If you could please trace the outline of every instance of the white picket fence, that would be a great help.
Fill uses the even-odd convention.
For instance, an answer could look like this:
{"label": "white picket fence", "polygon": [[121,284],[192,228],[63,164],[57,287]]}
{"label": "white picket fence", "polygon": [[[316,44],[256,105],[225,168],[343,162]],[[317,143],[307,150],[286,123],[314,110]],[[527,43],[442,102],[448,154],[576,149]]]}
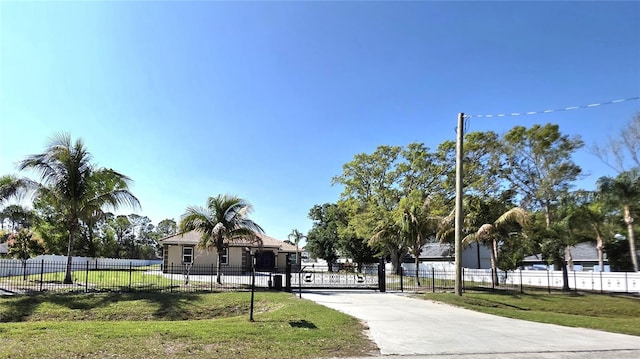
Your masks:
{"label": "white picket fence", "polygon": [[[585,271],[568,271],[570,289],[577,290],[611,292],[640,293],[640,273],[634,272],[607,272]],[[498,270],[498,277],[500,284],[504,286],[521,287],[536,287],[554,289],[561,289],[563,285],[562,271],[548,270],[528,270],[502,271]],[[419,274],[430,278],[432,271],[436,279],[455,280],[455,265],[445,262],[436,262],[434,263],[420,263]],[[463,268],[464,282],[470,282],[488,285],[492,283],[490,269],[475,269]],[[410,263],[402,263],[405,276],[415,276],[415,265]]]}
{"label": "white picket fence", "polygon": [[[93,270],[108,269],[112,269],[115,267],[137,267],[162,264],[162,260],[123,259],[110,258],[72,257],[72,270],[85,270],[87,267]],[[58,255],[41,255],[27,260],[26,273],[28,275],[60,271],[60,268],[66,268],[67,257]],[[0,259],[0,277],[15,276],[24,274],[24,267],[21,260],[16,259]],[[37,265],[42,263],[47,264],[43,266]]]}

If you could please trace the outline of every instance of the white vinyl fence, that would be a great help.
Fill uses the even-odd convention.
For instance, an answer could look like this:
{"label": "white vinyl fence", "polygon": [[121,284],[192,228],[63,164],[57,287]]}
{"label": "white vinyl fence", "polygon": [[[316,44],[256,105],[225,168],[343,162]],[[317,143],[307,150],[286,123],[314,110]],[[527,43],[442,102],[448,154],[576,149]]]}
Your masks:
{"label": "white vinyl fence", "polygon": [[[611,292],[640,293],[640,273],[634,272],[620,272],[568,271],[569,285],[572,290],[583,290],[588,291]],[[498,270],[498,277],[500,285],[506,287],[517,287],[526,288],[535,287],[551,289],[562,289],[563,282],[562,271],[546,270],[526,270],[504,271]],[[436,280],[455,280],[455,265],[445,262],[420,263],[419,270],[419,276],[428,278],[434,276]],[[463,268],[463,282],[477,283],[481,285],[491,285],[491,269],[475,269]],[[415,276],[415,264],[409,263],[402,263],[405,276]]]}

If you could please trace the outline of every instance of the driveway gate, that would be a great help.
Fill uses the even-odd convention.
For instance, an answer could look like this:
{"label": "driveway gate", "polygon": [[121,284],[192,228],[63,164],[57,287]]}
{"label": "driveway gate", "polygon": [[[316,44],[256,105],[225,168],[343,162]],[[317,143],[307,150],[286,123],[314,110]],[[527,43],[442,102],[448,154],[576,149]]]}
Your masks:
{"label": "driveway gate", "polygon": [[303,266],[300,271],[291,273],[291,286],[294,290],[299,288],[306,289],[352,289],[375,290],[384,291],[384,265],[375,264],[363,266],[362,272],[341,270],[339,271],[329,271],[327,267],[311,265]]}

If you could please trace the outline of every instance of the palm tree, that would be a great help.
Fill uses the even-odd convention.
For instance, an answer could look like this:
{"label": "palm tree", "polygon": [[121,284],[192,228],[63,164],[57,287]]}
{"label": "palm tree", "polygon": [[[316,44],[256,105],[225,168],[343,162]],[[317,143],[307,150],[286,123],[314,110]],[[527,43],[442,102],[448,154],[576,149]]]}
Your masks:
{"label": "palm tree", "polygon": [[[40,184],[37,189],[36,196],[49,196],[64,214],[69,235],[66,272],[64,284],[72,284],[71,270],[74,240],[79,231],[81,224],[81,220],[85,219],[89,213],[93,213],[96,208],[109,207],[116,209],[123,205],[127,205],[135,209],[139,207],[139,201],[128,189],[129,178],[124,175],[109,169],[95,168],[91,161],[91,157],[82,140],[78,138],[74,143],[68,134],[61,133],[53,137],[52,141],[43,153],[32,155],[19,163],[18,167],[21,171],[26,169],[36,171],[40,176]],[[110,181],[119,183],[117,187],[109,187],[104,184]]]}
{"label": "palm tree", "polygon": [[388,219],[384,219],[378,222],[375,233],[374,233],[367,243],[374,248],[384,253],[388,253],[391,260],[394,273],[400,275],[401,273],[401,258],[407,253],[408,249],[406,244],[403,240],[401,227],[396,223]]}
{"label": "palm tree", "polygon": [[598,262],[600,271],[604,271],[604,237],[606,218],[607,220],[605,204],[601,199],[603,194],[596,192],[579,190],[572,193],[573,198],[576,202],[576,207],[574,205],[572,219],[575,226],[583,227],[586,232],[591,232],[596,238],[596,245],[598,256]]}
{"label": "palm tree", "polygon": [[[291,233],[288,235],[288,239],[294,243],[296,247],[296,258],[297,260],[300,254],[299,248],[299,244],[302,239],[307,239],[307,236],[306,236],[301,232],[296,229],[293,229]],[[300,263],[301,266],[301,260],[296,261]]]}
{"label": "palm tree", "polygon": [[468,234],[462,241],[463,246],[467,246],[473,242],[477,242],[481,244],[487,245],[491,248],[490,258],[492,273],[492,278],[494,285],[498,285],[497,269],[498,249],[498,242],[511,234],[512,224],[517,223],[523,228],[528,220],[528,215],[526,211],[519,207],[514,207],[501,214],[494,222],[481,224],[475,233]]}
{"label": "palm tree", "polygon": [[640,168],[634,168],[632,170],[620,173],[616,178],[606,177],[601,177],[597,182],[598,191],[606,197],[611,204],[622,207],[623,211],[624,221],[627,227],[630,252],[631,259],[633,264],[634,271],[638,273],[638,262],[635,245],[635,238],[633,225],[634,221],[634,208],[640,201]]}
{"label": "palm tree", "polygon": [[11,232],[18,232],[19,229],[24,228],[30,228],[35,217],[34,211],[27,209],[20,205],[14,204],[5,207],[0,213],[0,217],[3,222],[6,218],[10,221],[11,227]]}
{"label": "palm tree", "polygon": [[253,208],[250,203],[238,197],[226,194],[208,198],[206,207],[194,206],[187,207],[180,224],[180,229],[182,233],[194,230],[201,233],[201,239],[198,246],[207,250],[215,248],[218,254],[217,269],[217,283],[221,285],[221,264],[224,250],[230,241],[236,239],[244,239],[260,243],[261,241],[255,234],[264,232],[260,226],[247,217]]}
{"label": "palm tree", "polygon": [[[509,192],[505,192],[500,195],[500,199],[483,198],[475,196],[470,196],[465,199],[466,214],[463,220],[464,224],[463,233],[467,233],[462,240],[462,246],[466,247],[474,242],[487,246],[491,249],[490,257],[492,273],[492,280],[494,285],[498,285],[497,271],[497,267],[499,247],[499,242],[512,234],[513,231],[518,229],[513,227],[515,223],[523,227],[528,219],[528,215],[526,211],[519,207],[514,207],[509,210],[507,206],[511,201]],[[453,241],[455,213],[451,211],[451,214],[443,219],[437,237],[441,241]]]}
{"label": "palm tree", "polygon": [[35,186],[34,182],[27,178],[20,178],[16,176],[12,175],[5,175],[0,177],[0,205],[11,198],[19,198],[30,189],[31,189]]}
{"label": "palm tree", "polygon": [[422,248],[429,240],[436,237],[442,218],[437,216],[433,216],[431,205],[429,199],[418,199],[414,197],[413,199],[421,202],[413,202],[413,204],[409,204],[411,196],[401,200],[400,205],[400,209],[402,214],[401,223],[402,233],[405,238],[406,244],[415,260],[415,277],[416,285],[420,286],[419,273],[419,259]]}

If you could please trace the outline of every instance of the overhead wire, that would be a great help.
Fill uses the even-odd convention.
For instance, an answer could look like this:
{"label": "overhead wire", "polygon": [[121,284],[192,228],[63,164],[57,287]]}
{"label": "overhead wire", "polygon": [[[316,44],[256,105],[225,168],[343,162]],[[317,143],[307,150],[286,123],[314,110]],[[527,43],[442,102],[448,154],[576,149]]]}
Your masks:
{"label": "overhead wire", "polygon": [[533,115],[543,114],[556,112],[576,110],[578,109],[589,108],[626,102],[640,99],[640,95],[635,97],[633,97],[603,102],[577,106],[570,106],[562,108],[554,109],[550,109],[539,111],[518,112],[508,113],[489,114],[471,115],[465,114],[465,119],[474,118],[480,118],[511,117]]}

